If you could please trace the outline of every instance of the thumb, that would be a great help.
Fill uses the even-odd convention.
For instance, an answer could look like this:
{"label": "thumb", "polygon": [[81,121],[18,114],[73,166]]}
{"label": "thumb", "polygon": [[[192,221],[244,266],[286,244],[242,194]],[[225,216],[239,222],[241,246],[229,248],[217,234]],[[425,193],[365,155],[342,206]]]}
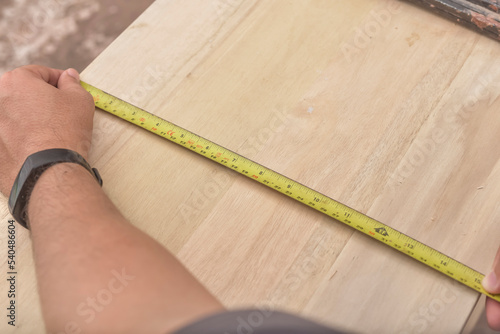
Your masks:
{"label": "thumb", "polygon": [[75,69],[71,68],[69,68],[63,72],[59,78],[57,85],[58,88],[62,90],[71,90],[76,88],[79,89],[83,89],[80,85],[80,81],[79,74]]}
{"label": "thumb", "polygon": [[500,292],[500,247],[497,252],[496,256],[493,262],[492,271],[483,279],[482,284],[486,291],[490,292],[488,293],[499,294]]}
{"label": "thumb", "polygon": [[493,294],[499,294],[500,292],[500,281],[495,271],[492,271],[483,279],[482,284],[485,290]]}

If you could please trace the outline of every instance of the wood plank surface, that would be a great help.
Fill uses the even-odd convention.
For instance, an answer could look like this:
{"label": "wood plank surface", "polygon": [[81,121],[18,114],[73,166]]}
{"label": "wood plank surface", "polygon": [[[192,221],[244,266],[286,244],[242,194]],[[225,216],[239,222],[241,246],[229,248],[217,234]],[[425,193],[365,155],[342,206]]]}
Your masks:
{"label": "wood plank surface", "polygon": [[[306,1],[198,0],[157,1],[81,74],[83,80],[252,159],[363,212],[486,274],[499,245],[500,151],[497,137],[500,130],[500,43],[397,0]],[[207,160],[103,112],[96,111],[91,163],[100,170],[107,194],[131,222],[169,248],[228,308],[261,307],[263,317],[273,308],[295,312],[338,328],[361,333],[460,333],[478,298],[477,293],[333,220]],[[18,326],[15,330],[2,323],[0,332],[36,333],[42,324],[28,232],[18,228],[19,283]],[[4,200],[0,205],[2,223],[10,217]],[[0,233],[1,244],[6,246],[6,233]],[[7,291],[7,283],[1,280],[0,291]],[[75,311],[74,321],[84,321]]]}

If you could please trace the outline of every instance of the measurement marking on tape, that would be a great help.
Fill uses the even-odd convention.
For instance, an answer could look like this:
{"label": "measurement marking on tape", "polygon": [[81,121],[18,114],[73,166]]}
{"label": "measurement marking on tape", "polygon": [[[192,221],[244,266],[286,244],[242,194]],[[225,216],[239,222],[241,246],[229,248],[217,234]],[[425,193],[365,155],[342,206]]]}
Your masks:
{"label": "measurement marking on tape", "polygon": [[96,107],[115,115],[127,121],[188,149],[273,189],[329,216],[397,250],[467,286],[500,302],[500,295],[493,295],[485,291],[481,284],[484,275],[465,265],[426,245],[370,217],[310,188],[221,146],[146,111],[121,100],[86,83],[81,82],[82,86],[93,96]]}

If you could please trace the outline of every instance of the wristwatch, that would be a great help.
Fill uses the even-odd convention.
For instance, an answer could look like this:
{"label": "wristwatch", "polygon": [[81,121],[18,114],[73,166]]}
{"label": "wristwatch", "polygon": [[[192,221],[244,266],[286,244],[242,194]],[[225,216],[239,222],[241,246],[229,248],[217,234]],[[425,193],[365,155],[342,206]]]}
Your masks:
{"label": "wristwatch", "polygon": [[66,149],[49,149],[32,154],[28,157],[22,166],[12,188],[8,202],[9,210],[16,221],[25,228],[29,229],[29,223],[27,215],[27,207],[30,196],[37,181],[44,171],[53,166],[59,163],[75,163],[84,167],[94,176],[98,183],[102,186],[102,180],[97,169],[91,167],[81,155],[74,151]]}

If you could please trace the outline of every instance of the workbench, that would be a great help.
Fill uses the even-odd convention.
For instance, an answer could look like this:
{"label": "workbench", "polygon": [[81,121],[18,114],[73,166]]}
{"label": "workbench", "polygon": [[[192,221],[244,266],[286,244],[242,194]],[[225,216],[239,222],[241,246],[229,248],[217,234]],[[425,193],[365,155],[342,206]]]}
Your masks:
{"label": "workbench", "polygon": [[[497,142],[500,131],[500,43],[398,0],[305,1],[201,0],[157,0],[81,74],[84,81],[268,167],[368,215],[420,241],[485,274],[489,271],[500,241],[500,147]],[[228,309],[255,307],[265,312],[276,309],[295,313],[340,329],[362,333],[459,333],[476,305],[479,294],[422,264],[318,212],[219,165],[97,109],[90,162],[102,175],[105,191],[130,222],[168,248]],[[18,327],[14,330],[2,322],[1,333],[38,333],[42,322],[28,230],[17,227],[18,281]],[[2,223],[10,219],[5,199],[0,204]],[[6,251],[6,227],[0,235],[2,248]],[[9,289],[5,280],[0,282],[2,296]],[[6,256],[0,261],[6,273]]]}

